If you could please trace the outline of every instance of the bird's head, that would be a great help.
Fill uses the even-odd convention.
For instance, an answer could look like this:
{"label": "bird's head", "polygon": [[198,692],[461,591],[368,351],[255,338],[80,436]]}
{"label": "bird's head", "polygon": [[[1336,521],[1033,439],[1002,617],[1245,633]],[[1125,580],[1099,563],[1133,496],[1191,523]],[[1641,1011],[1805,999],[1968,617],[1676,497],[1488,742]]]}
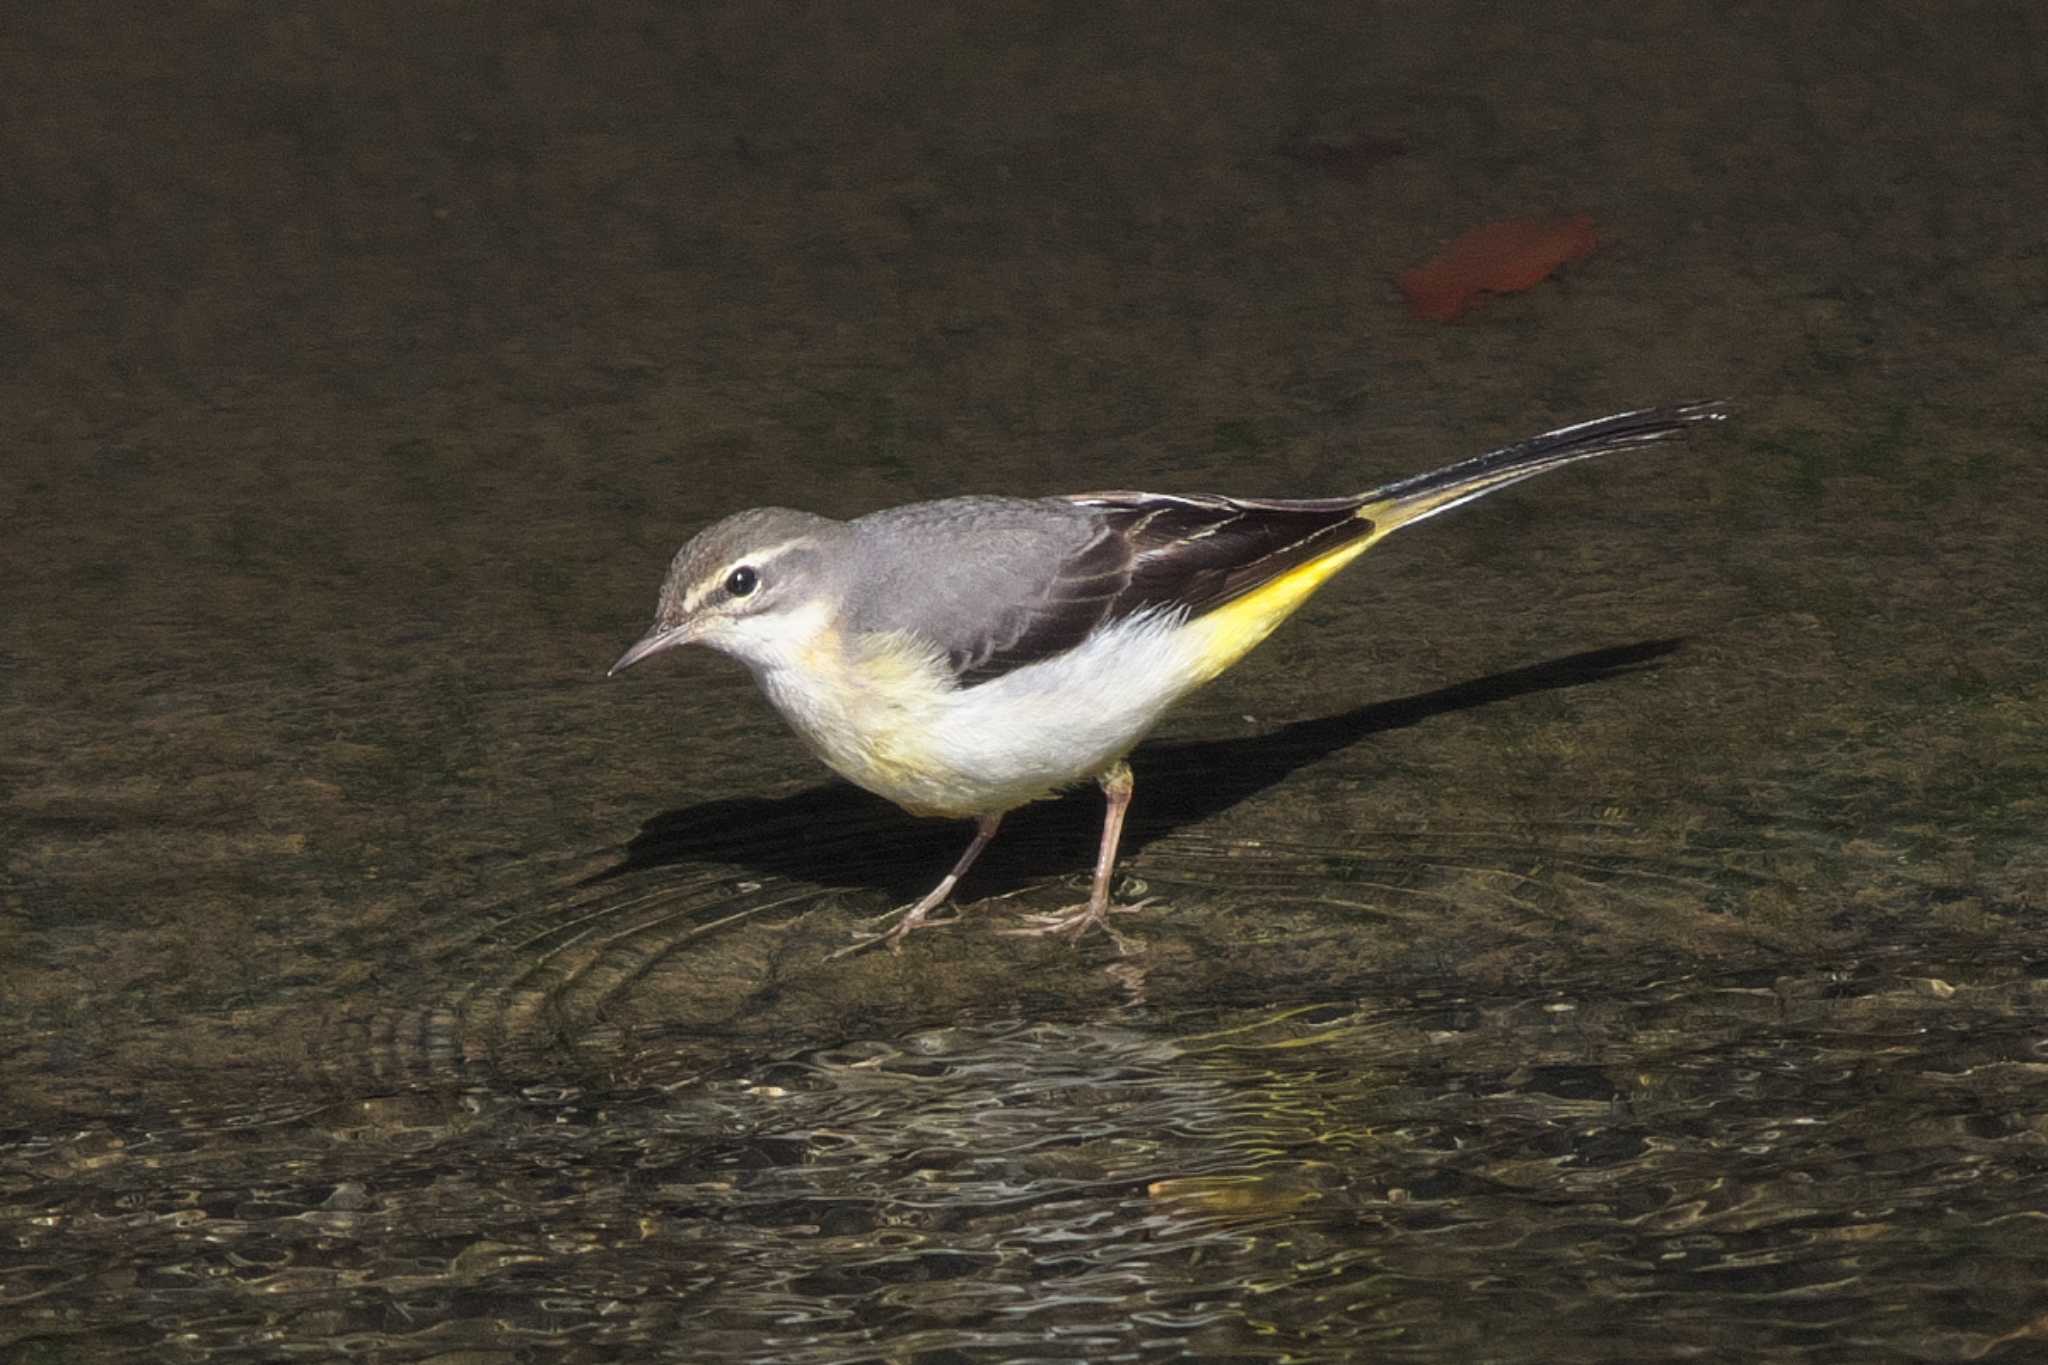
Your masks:
{"label": "bird's head", "polygon": [[702,531],[678,551],[663,582],[654,621],[649,630],[610,667],[612,676],[655,654],[688,643],[704,643],[760,669],[775,667],[831,625],[834,600],[829,555],[844,532],[844,524],[788,508],[761,508],[735,514]]}

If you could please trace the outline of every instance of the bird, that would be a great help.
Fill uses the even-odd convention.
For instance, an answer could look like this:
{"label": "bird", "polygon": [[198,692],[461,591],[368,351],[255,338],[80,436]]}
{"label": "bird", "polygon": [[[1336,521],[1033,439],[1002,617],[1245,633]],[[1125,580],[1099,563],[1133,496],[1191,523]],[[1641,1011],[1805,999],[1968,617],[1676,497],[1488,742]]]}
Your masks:
{"label": "bird", "polygon": [[864,940],[899,952],[905,936],[932,921],[1012,810],[1094,779],[1107,801],[1088,900],[1058,912],[1028,916],[1006,932],[1080,937],[1099,927],[1125,947],[1108,917],[1147,906],[1113,904],[1111,887],[1122,826],[1135,790],[1129,753],[1175,703],[1237,663],[1338,572],[1391,534],[1538,475],[1599,456],[1659,446],[1728,415],[1726,403],[1709,400],[1623,412],[1559,429],[1435,470],[1347,496],[1279,499],[1126,491],[1035,497],[968,495],[896,506],[843,521],[779,506],[740,511],[706,528],[677,551],[662,583],[652,626],[611,665],[609,677],[683,644],[702,644],[744,663],[773,707],[826,767],[914,815],[974,820],[971,843],[930,893],[898,912],[891,928]]}

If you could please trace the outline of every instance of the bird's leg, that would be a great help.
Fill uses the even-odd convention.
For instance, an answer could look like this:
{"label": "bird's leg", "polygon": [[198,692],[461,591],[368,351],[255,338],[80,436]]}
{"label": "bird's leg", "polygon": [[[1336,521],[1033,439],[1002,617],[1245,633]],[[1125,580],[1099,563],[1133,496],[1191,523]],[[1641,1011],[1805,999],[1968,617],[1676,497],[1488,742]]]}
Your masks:
{"label": "bird's leg", "polygon": [[903,938],[926,922],[932,912],[947,900],[963,875],[967,872],[997,832],[1002,816],[997,814],[979,817],[975,836],[950,871],[930,893],[903,912],[903,917],[880,938],[894,952],[899,951]]}
{"label": "bird's leg", "polygon": [[1148,900],[1129,906],[1113,906],[1110,902],[1111,883],[1122,829],[1135,784],[1129,766],[1121,760],[1098,778],[1107,802],[1100,845],[1088,902],[1053,914],[1028,916],[1029,926],[1002,931],[1022,935],[1066,934],[1077,940],[1092,927],[1101,926],[1123,947],[1124,939],[1108,926],[1108,915],[1137,912],[1152,902]]}

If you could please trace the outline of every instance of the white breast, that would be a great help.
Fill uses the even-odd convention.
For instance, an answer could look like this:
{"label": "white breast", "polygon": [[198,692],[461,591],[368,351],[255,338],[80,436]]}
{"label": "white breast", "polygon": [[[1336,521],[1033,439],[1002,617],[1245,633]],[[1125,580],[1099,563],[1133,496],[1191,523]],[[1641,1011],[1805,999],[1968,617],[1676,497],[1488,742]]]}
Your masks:
{"label": "white breast", "polygon": [[798,659],[757,662],[754,671],[771,702],[829,766],[853,782],[917,813],[965,816],[1002,812],[1099,774],[1134,747],[1171,704],[1207,677],[1177,614],[1153,614],[1122,622],[1073,650],[974,687],[956,689],[935,658],[893,637],[851,648],[835,636],[821,637]]}

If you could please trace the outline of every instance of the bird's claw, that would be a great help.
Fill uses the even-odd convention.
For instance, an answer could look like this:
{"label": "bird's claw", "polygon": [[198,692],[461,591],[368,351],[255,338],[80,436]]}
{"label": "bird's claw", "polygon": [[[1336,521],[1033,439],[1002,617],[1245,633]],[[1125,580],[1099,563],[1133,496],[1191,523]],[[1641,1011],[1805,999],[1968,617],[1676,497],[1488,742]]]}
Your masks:
{"label": "bird's claw", "polygon": [[1057,912],[1025,915],[1021,926],[1001,929],[1000,933],[1013,936],[1047,936],[1062,935],[1077,943],[1091,928],[1100,927],[1115,941],[1121,951],[1129,951],[1130,941],[1108,924],[1109,916],[1138,913],[1158,901],[1158,897],[1149,897],[1130,904],[1086,902]]}
{"label": "bird's claw", "polygon": [[829,955],[826,961],[837,961],[860,953],[877,945],[886,947],[892,955],[901,955],[903,938],[916,929],[928,925],[953,923],[958,914],[941,919],[933,918],[931,912],[934,907],[911,905],[896,908],[874,918],[870,923],[880,923],[900,916],[895,924],[880,932],[855,931],[855,942]]}

